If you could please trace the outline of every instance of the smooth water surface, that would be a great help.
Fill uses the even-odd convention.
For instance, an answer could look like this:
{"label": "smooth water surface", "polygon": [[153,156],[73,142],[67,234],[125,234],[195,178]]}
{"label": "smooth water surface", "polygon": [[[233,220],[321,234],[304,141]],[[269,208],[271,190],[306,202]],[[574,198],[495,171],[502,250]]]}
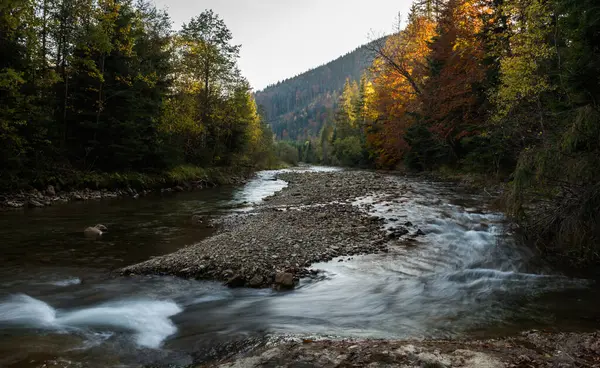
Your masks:
{"label": "smooth water surface", "polygon": [[[162,277],[119,278],[111,275],[110,270],[175,250],[209,236],[213,230],[191,222],[191,216],[197,213],[212,216],[247,210],[267,196],[285,187],[287,183],[274,179],[275,171],[266,171],[241,188],[220,188],[165,197],[70,204],[46,209],[0,214],[0,255],[3,267],[0,274],[0,367],[36,367],[48,362],[70,366],[138,366],[142,364],[188,365],[214,345],[263,334],[300,334],[354,337],[401,338],[477,336],[495,336],[532,328],[583,330],[600,326],[600,292],[593,282],[566,278],[541,263],[506,230],[502,215],[486,209],[482,197],[454,191],[451,185],[427,183],[390,176],[389,180],[402,180],[405,190],[390,197],[379,197],[366,193],[354,203],[372,213],[402,223],[410,221],[427,233],[415,243],[395,245],[389,254],[372,255],[314,265],[323,271],[315,280],[303,280],[298,290],[279,294],[269,290],[227,289],[218,283]],[[82,237],[83,227],[102,222],[110,229],[103,240],[91,242]]]}

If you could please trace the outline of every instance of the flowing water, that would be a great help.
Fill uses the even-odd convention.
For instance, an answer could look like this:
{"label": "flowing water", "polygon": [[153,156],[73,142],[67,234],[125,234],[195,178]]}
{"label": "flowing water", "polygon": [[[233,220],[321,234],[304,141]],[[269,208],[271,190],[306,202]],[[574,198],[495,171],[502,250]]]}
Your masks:
{"label": "flowing water", "polygon": [[[110,270],[173,251],[211,235],[213,230],[191,223],[192,214],[217,216],[237,211],[246,211],[263,198],[285,187],[287,183],[274,179],[275,171],[266,171],[241,188],[219,188],[167,197],[66,204],[46,209],[0,213],[0,335],[0,367],[39,367],[46,363],[60,366],[91,367],[157,365],[188,365],[215,346],[240,339],[271,334],[387,338],[435,338],[504,335],[531,328],[581,331],[600,327],[600,290],[594,282],[564,277],[539,262],[506,228],[502,215],[485,208],[485,199],[470,193],[456,193],[452,185],[389,177],[404,182],[407,189],[393,198],[370,196],[356,199],[355,205],[382,217],[415,224],[427,233],[414,244],[395,247],[388,254],[372,255],[314,265],[323,271],[317,279],[302,281],[300,287],[289,293],[276,293],[269,290],[228,289],[218,283],[162,277],[122,278],[111,275]],[[108,226],[109,231],[102,240],[90,242],[82,237],[82,228],[99,222]]]}

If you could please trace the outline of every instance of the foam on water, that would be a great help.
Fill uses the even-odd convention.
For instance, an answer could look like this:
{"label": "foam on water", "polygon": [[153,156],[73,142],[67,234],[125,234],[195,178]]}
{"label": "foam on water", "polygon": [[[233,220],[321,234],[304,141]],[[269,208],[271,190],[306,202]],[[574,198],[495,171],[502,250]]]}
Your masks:
{"label": "foam on water", "polygon": [[82,283],[82,279],[75,277],[71,278],[69,278],[52,282],[49,283],[54,286],[65,287],[74,285],[78,285]]}
{"label": "foam on water", "polygon": [[123,330],[132,332],[138,345],[150,348],[158,348],[167,337],[175,333],[177,329],[169,318],[183,311],[177,304],[171,301],[141,300],[132,300],[112,302],[93,307],[65,311],[57,310],[41,300],[22,294],[13,296],[4,302],[0,303],[0,325],[4,324],[22,328],[43,329],[62,331],[72,329],[96,329]]}
{"label": "foam on water", "polygon": [[288,186],[288,183],[282,180],[275,178],[277,174],[288,172],[329,172],[340,171],[340,168],[323,166],[302,166],[294,168],[281,170],[269,170],[258,172],[256,177],[234,194],[231,204],[235,205],[246,204],[250,205],[260,202],[265,198],[270,196],[282,190]]}
{"label": "foam on water", "polygon": [[[357,334],[374,337],[446,337],[459,335],[463,332],[491,325],[504,326],[522,315],[538,320],[548,317],[536,315],[535,298],[545,293],[586,288],[591,284],[587,281],[546,274],[538,267],[531,271],[529,265],[532,255],[525,247],[517,245],[512,237],[505,236],[504,217],[499,213],[482,210],[477,211],[452,202],[450,196],[442,196],[425,183],[418,182],[418,189],[409,183],[400,195],[365,196],[354,201],[355,205],[368,211],[372,215],[388,220],[384,226],[388,229],[399,226],[407,226],[413,235],[420,228],[426,235],[407,242],[401,238],[388,254],[356,257],[351,261],[318,264],[313,267],[324,271],[325,277],[319,282],[304,281],[296,292],[270,301],[269,306],[272,320],[280,324],[275,327],[283,332],[294,330],[300,333],[326,332],[342,335]],[[403,225],[410,220],[415,226]]]}

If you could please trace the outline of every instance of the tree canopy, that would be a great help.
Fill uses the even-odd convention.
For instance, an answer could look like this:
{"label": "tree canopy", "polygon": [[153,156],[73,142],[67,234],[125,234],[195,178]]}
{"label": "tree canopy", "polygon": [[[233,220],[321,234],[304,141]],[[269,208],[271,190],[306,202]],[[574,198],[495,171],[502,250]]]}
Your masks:
{"label": "tree canopy", "polygon": [[158,171],[189,164],[204,167],[230,165],[253,165],[270,159],[272,133],[259,117],[250,86],[237,69],[240,46],[232,44],[232,34],[219,16],[209,10],[193,18],[178,32],[173,31],[168,14],[144,0],[101,0],[93,2],[84,0],[11,0],[0,3],[0,40],[3,50],[0,61],[0,182],[3,190],[43,181],[65,171]]}

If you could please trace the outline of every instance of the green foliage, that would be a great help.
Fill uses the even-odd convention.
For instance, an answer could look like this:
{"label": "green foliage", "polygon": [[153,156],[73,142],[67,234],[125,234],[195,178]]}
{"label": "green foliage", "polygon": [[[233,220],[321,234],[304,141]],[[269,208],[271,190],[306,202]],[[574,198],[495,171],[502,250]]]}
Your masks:
{"label": "green foliage", "polygon": [[331,62],[289,79],[277,83],[257,92],[256,97],[257,103],[265,108],[265,117],[270,124],[277,138],[281,140],[290,140],[304,142],[318,137],[322,128],[332,121],[345,85],[348,79],[353,83],[359,81],[363,73],[367,70],[372,59],[367,44]]}
{"label": "green foliage", "polygon": [[355,136],[350,136],[345,138],[338,139],[337,138],[333,144],[335,151],[335,155],[339,160],[341,164],[345,166],[354,167],[359,166],[364,163],[366,153],[359,137]]}
{"label": "green foliage", "polygon": [[459,164],[463,171],[487,174],[491,174],[497,179],[506,178],[510,176],[518,158],[517,154],[507,140],[497,132],[491,131],[462,139],[458,149],[462,157]]}
{"label": "green foliage", "polygon": [[296,165],[300,162],[300,158],[297,146],[290,142],[286,142],[282,141],[276,143],[275,148],[276,155],[279,160],[290,165]]}
{"label": "green foliage", "polygon": [[321,129],[319,138],[307,141],[303,161],[322,163],[332,165],[342,165],[352,167],[369,167],[370,163],[365,143],[366,139],[365,132],[366,122],[370,119],[368,102],[370,85],[366,75],[361,76],[360,84],[348,79],[340,97],[332,124],[327,124]]}
{"label": "green foliage", "polygon": [[[161,171],[169,181],[198,174],[178,172],[169,180],[172,168],[199,166],[208,168],[218,166],[264,167],[274,164],[272,134],[259,117],[250,87],[237,68],[239,46],[231,44],[232,36],[222,19],[209,10],[194,18],[176,35],[172,30],[169,15],[144,0],[103,0],[92,2],[69,0],[9,0],[0,4],[0,43],[3,49],[0,60],[0,187],[5,190],[43,182],[45,178],[60,176],[72,177],[71,184],[107,182],[117,185],[138,180],[134,174],[101,176],[106,172],[143,172],[152,175]],[[139,179],[139,186],[148,181]]]}
{"label": "green foliage", "polygon": [[[600,157],[600,115],[598,102],[600,97],[598,78],[600,70],[600,11],[595,1],[558,0],[545,5],[551,8],[552,29],[546,25],[545,32],[553,35],[544,39],[538,38],[540,45],[534,45],[537,50],[552,47],[551,62],[546,62],[549,56],[545,54],[534,58],[538,72],[546,76],[551,94],[542,95],[534,112],[545,111],[533,122],[525,115],[532,112],[522,108],[519,114],[513,115],[520,123],[523,137],[530,137],[520,155],[509,195],[510,210],[523,224],[531,241],[548,254],[561,257],[561,260],[576,264],[600,262]],[[531,28],[534,38],[538,31]],[[540,6],[535,3],[530,7]]]}
{"label": "green foliage", "polygon": [[415,124],[406,131],[405,139],[412,149],[404,156],[405,163],[409,168],[417,170],[428,170],[435,169],[447,164],[452,163],[452,149],[444,142],[436,138],[427,127],[422,124]]}

